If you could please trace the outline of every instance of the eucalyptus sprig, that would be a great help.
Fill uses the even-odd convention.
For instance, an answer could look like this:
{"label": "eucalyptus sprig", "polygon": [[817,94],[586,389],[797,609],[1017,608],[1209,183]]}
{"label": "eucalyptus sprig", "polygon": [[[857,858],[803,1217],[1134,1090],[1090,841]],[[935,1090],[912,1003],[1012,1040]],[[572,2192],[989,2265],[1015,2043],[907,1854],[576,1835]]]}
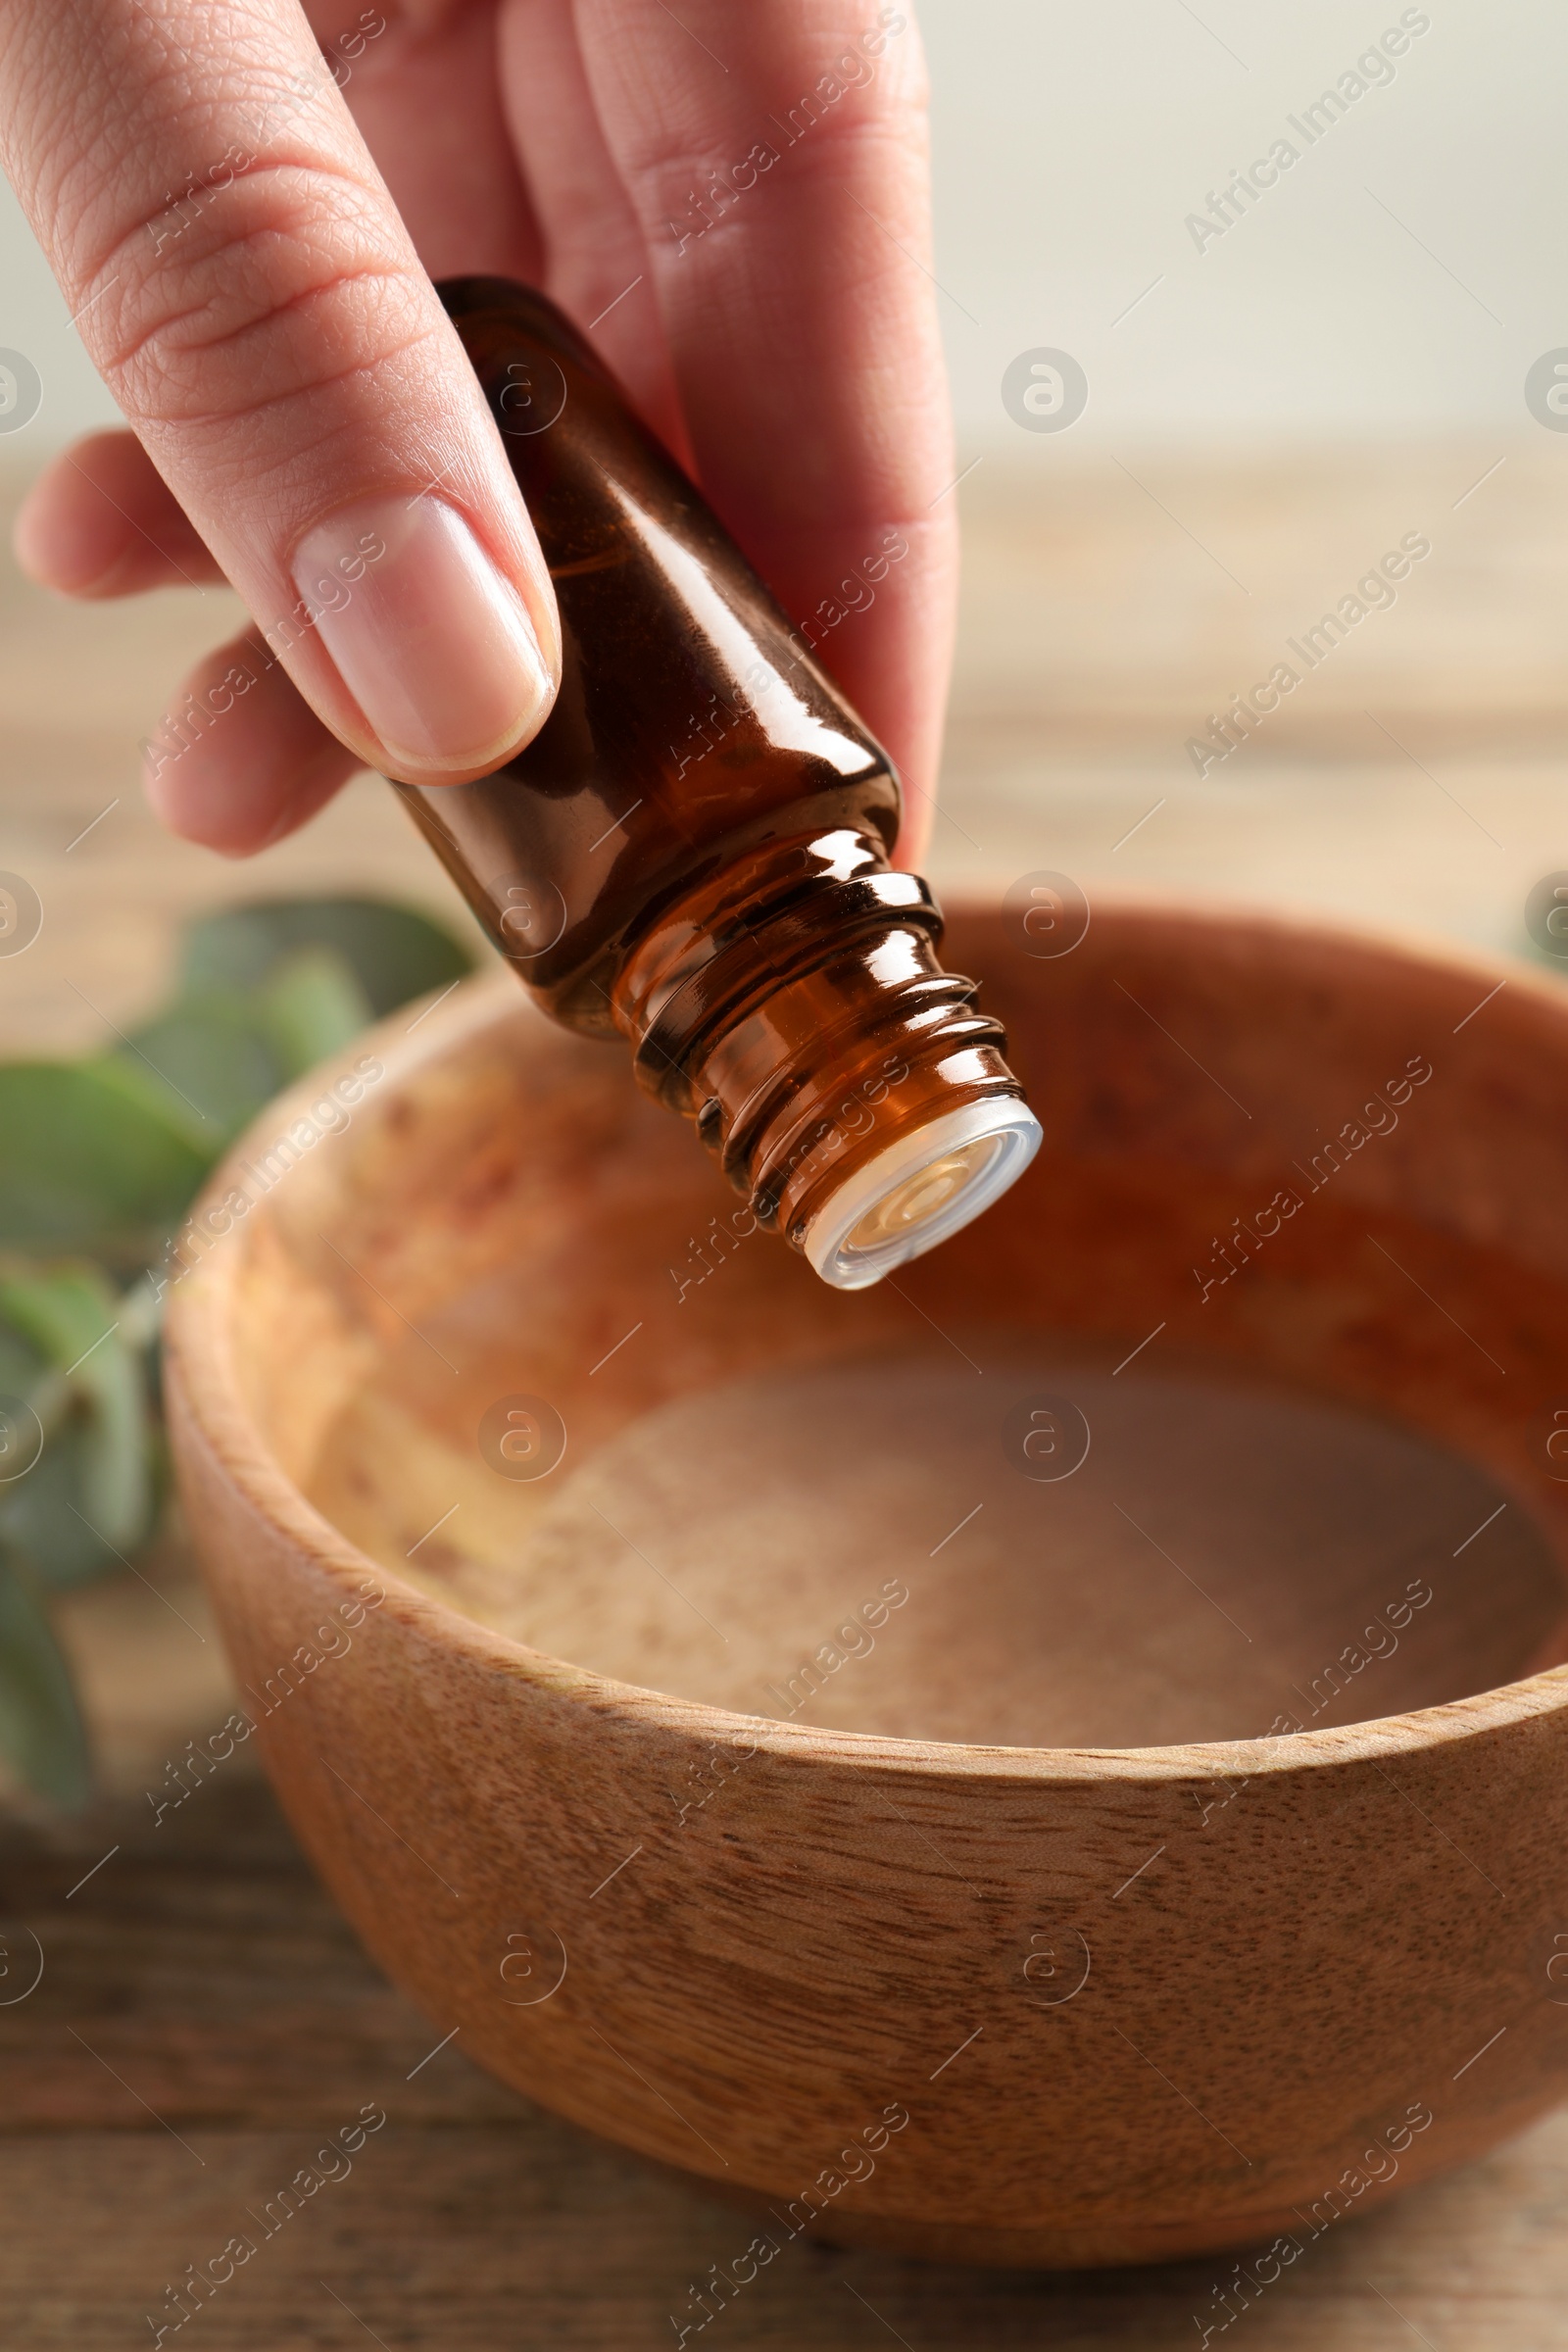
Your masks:
{"label": "eucalyptus sprig", "polygon": [[173,1001],[109,1053],[70,1062],[0,1062],[0,1763],[34,1792],[63,1806],[82,1803],[92,1789],[89,1740],[50,1611],[55,1595],[134,1566],[159,1532],[168,1489],[156,1372],[162,1283],[153,1272],[216,1157],[273,1095],[383,1014],[466,973],[472,959],[455,938],[418,911],[366,898],[256,903],[208,916],[187,931]]}

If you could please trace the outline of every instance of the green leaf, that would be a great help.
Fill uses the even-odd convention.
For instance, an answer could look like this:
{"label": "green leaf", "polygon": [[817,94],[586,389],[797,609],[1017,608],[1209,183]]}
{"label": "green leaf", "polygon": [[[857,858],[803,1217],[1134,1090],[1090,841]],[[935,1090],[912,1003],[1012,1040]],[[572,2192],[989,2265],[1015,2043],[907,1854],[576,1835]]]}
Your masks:
{"label": "green leaf", "polygon": [[172,1094],[171,1111],[177,1117],[195,1112],[207,1121],[205,1132],[215,1146],[237,1134],[294,1073],[277,1052],[268,1023],[254,1004],[231,993],[215,992],[185,999],[136,1031],[113,1059]]}
{"label": "green leaf", "polygon": [[42,1352],[0,1320],[0,1396],[27,1396],[45,1367]]}
{"label": "green leaf", "polygon": [[451,934],[417,910],[364,898],[324,898],[265,902],[218,912],[192,926],[186,937],[182,985],[192,994],[218,987],[246,992],[264,985],[283,959],[303,948],[330,949],[342,957],[362,987],[372,1017],[379,1018],[414,998],[452,982],[472,968],[472,956]]}
{"label": "green leaf", "polygon": [[72,1590],[121,1570],[125,1554],[106,1541],[85,1516],[82,1495],[88,1480],[89,1423],[73,1415],[51,1432],[36,1463],[25,1476],[0,1491],[0,1546],[24,1560],[40,1585],[52,1591]]}
{"label": "green leaf", "polygon": [[[150,1424],[143,1369],[121,1328],[122,1301],[96,1266],[69,1266],[45,1272],[0,1274],[0,1316],[40,1349],[50,1366],[67,1378],[73,1415],[64,1428],[47,1432],[43,1457],[6,1511],[6,1530],[52,1582],[74,1582],[108,1568],[114,1554],[134,1547],[147,1534],[154,1502],[149,1457]],[[72,1520],[97,1540],[87,1550]]]}
{"label": "green leaf", "polygon": [[[129,1268],[154,1259],[226,1142],[290,1079],[340,1050],[369,1021],[464,976],[473,957],[452,935],[418,911],[356,897],[268,903],[213,914],[187,933],[180,997],[111,1053],[77,1064],[0,1063],[0,1250],[79,1255]],[[155,1285],[118,1295],[100,1265],[0,1263],[0,1392],[29,1400],[45,1432],[43,1451],[24,1474],[0,1486],[0,1756],[31,1788],[64,1804],[83,1801],[91,1782],[86,1738],[47,1612],[46,1592],[86,1582],[141,1546],[156,1517],[162,1456],[147,1368],[156,1348]]]}
{"label": "green leaf", "polygon": [[221,1143],[221,1130],[202,1127],[156,1080],[115,1058],[71,1065],[17,1063],[0,1066],[0,1246],[68,1250],[117,1258],[150,1253],[162,1234],[176,1224]]}
{"label": "green leaf", "polygon": [[275,965],[260,996],[259,1007],[286,1077],[299,1076],[338,1052],[370,1023],[375,1012],[354,967],[339,951],[322,946],[297,950]]}
{"label": "green leaf", "polygon": [[0,1552],[0,1755],[32,1791],[64,1807],[82,1805],[91,1793],[91,1763],[85,1733],[66,1665],[34,1581],[19,1558]]}

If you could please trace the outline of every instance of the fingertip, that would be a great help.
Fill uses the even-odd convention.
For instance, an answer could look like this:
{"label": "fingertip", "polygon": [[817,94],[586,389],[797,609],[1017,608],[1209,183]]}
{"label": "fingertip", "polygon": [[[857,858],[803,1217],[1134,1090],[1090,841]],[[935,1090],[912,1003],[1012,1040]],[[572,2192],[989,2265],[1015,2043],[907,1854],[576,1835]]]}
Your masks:
{"label": "fingertip", "polygon": [[365,762],[324,727],[258,638],[248,634],[218,650],[193,673],[143,748],[143,784],[150,806],[163,826],[177,837],[236,860],[257,855],[304,824]]}
{"label": "fingertip", "polygon": [[274,771],[245,776],[230,761],[218,773],[212,763],[197,762],[179,775],[158,774],[144,762],[144,788],[155,816],[172,835],[234,861],[243,861],[275,845],[313,817],[363,763],[333,741],[285,779]]}
{"label": "fingertip", "polygon": [[24,575],[35,585],[61,593],[72,593],[69,577],[62,576],[58,534],[54,525],[54,506],[51,477],[55,469],[53,466],[26,490],[13,522],[11,541],[13,555]]}
{"label": "fingertip", "polygon": [[78,601],[104,600],[179,580],[195,585],[221,577],[209,552],[133,434],[121,430],[91,435],[55,457],[25,494],[13,527],[13,547],[19,566],[34,584]]}

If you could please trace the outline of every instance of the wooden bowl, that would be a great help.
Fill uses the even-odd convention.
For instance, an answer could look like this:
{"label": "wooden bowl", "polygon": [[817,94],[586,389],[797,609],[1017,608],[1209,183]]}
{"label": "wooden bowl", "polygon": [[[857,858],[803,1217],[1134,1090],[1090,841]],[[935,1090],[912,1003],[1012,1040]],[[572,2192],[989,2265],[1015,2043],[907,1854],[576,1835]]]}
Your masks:
{"label": "wooden bowl", "polygon": [[749,1221],[681,1125],[638,1097],[623,1054],[554,1030],[504,975],[395,1020],[268,1114],[209,1189],[172,1299],[168,1389],[182,1490],[256,1736],[294,1829],[372,1953],[464,2051],[561,2114],[752,2204],[679,2326],[741,2290],[795,2233],[987,2263],[1061,2266],[1151,2261],[1265,2237],[1261,2280],[1352,2212],[1516,2131],[1568,2089],[1568,1700],[1560,1565],[1568,1536],[1568,996],[1523,969],[1246,915],[1122,906],[1059,956],[1004,911],[955,918],[948,958],[982,978],[1048,1135],[1035,1169],[977,1226],[875,1291],[836,1296]]}

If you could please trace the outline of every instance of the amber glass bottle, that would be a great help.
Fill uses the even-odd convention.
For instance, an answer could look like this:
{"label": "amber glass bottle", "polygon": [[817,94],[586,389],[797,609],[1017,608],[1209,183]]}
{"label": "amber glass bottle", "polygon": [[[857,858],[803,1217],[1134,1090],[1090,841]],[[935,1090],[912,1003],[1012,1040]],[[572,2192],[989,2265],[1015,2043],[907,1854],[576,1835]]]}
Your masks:
{"label": "amber glass bottle", "polygon": [[937,964],[942,916],[925,883],[889,863],[900,818],[900,788],[887,757],[823,673],[701,495],[641,422],[582,337],[544,297],[503,279],[449,280],[440,290],[491,404],[554,579],[565,644],[561,696],[537,739],[494,774],[465,786],[397,788],[498,947],[555,1018],[581,1032],[627,1038],[643,1087],[688,1118],[763,1223],[777,1228],[833,1286],[858,1289],[964,1225],[1024,1169],[1041,1134],[1004,1058],[1001,1027],[974,1007],[972,984]]}

